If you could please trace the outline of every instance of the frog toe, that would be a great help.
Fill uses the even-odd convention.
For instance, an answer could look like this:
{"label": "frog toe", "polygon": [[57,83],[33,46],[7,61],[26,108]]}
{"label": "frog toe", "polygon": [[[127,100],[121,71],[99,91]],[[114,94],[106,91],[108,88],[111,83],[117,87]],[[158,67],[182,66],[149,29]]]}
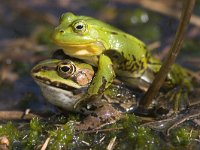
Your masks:
{"label": "frog toe", "polygon": [[170,96],[169,100],[172,107],[175,113],[182,110],[186,109],[189,105],[189,101],[188,92],[183,89],[179,89],[175,91],[174,91],[172,95]]}

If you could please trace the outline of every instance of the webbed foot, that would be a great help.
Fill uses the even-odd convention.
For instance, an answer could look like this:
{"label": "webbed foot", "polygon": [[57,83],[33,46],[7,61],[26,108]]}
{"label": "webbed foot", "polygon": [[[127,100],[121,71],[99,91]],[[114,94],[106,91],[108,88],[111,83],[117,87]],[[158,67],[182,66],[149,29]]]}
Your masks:
{"label": "webbed foot", "polygon": [[189,105],[190,104],[189,101],[188,93],[189,91],[184,89],[184,88],[179,87],[175,87],[175,88],[171,90],[168,93],[167,91],[167,95],[166,95],[169,100],[169,106],[170,104],[169,108],[170,106],[176,114],[178,111],[186,109]]}

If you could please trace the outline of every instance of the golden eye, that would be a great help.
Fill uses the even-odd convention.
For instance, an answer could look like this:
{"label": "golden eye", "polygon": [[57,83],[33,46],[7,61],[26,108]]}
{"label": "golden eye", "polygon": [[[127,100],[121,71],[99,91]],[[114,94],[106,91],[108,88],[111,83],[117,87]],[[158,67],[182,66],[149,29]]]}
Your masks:
{"label": "golden eye", "polygon": [[80,21],[75,23],[74,23],[73,27],[75,32],[80,33],[81,33],[85,32],[87,27],[84,21]]}
{"label": "golden eye", "polygon": [[72,76],[76,70],[76,68],[74,64],[70,61],[66,61],[59,63],[57,67],[57,71],[60,76],[64,78],[68,78]]}

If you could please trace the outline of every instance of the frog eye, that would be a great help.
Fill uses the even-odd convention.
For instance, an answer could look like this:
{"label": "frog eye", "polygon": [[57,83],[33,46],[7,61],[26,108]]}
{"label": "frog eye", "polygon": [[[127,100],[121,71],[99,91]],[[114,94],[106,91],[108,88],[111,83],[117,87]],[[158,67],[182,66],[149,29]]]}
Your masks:
{"label": "frog eye", "polygon": [[77,22],[73,25],[73,27],[74,31],[78,33],[82,33],[86,31],[87,26],[86,26],[85,22],[81,21]]}
{"label": "frog eye", "polygon": [[57,69],[57,71],[60,76],[64,78],[68,78],[72,76],[76,70],[76,69],[75,65],[71,62],[60,62],[62,63],[58,64]]}
{"label": "frog eye", "polygon": [[66,22],[70,23],[74,20],[75,16],[73,13],[69,12],[65,13],[64,13],[60,16],[59,20],[59,23]]}

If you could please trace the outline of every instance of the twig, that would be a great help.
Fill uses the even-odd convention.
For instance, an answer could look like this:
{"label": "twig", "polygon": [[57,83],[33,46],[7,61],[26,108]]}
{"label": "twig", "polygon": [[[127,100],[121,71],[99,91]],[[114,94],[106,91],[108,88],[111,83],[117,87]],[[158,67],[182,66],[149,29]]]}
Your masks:
{"label": "twig", "polygon": [[45,141],[45,142],[42,146],[41,150],[46,150],[47,147],[50,140],[50,137],[48,137]]}
{"label": "twig", "polygon": [[160,48],[161,43],[158,41],[152,43],[148,45],[147,46],[147,50],[150,51],[151,51],[158,48],[159,46]]}
{"label": "twig", "polygon": [[184,6],[182,10],[181,18],[176,34],[175,39],[172,45],[167,58],[160,70],[156,76],[155,79],[148,90],[144,96],[141,100],[139,106],[140,108],[144,108],[148,107],[151,103],[154,97],[155,97],[163,83],[167,75],[170,70],[173,63],[174,63],[177,56],[179,52],[182,45],[185,32],[190,19],[193,8],[195,4],[195,0],[185,0],[183,4]]}
{"label": "twig", "polygon": [[182,123],[188,120],[193,118],[198,117],[200,116],[200,112],[195,112],[194,114],[187,116],[189,115],[186,115],[182,118],[178,119],[180,118],[177,119],[173,125],[168,128],[166,132],[169,137],[169,135],[170,131],[174,128],[175,128]]}
{"label": "twig", "polygon": [[30,113],[26,115],[24,111],[0,111],[0,120],[15,120],[28,119],[29,120],[33,118],[33,117],[37,117],[41,118],[41,117],[35,114]]}
{"label": "twig", "polygon": [[114,149],[114,145],[116,140],[116,135],[115,137],[111,139],[106,149],[109,150],[113,150]]}

